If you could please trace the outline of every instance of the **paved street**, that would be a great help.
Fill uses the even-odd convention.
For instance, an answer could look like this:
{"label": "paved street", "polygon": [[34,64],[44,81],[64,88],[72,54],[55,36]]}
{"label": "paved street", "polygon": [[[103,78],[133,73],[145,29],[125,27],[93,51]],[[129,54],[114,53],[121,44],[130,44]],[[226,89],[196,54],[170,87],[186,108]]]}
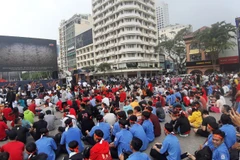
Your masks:
{"label": "paved street", "polygon": [[[190,136],[185,138],[178,136],[180,142],[182,153],[188,152],[193,153],[199,148],[199,145],[203,144],[205,140],[205,138],[197,136],[195,134],[192,130]],[[148,154],[149,154],[151,148],[154,143],[158,142],[162,142],[165,137],[164,133],[163,132],[164,123],[161,123],[162,133],[163,134],[159,137],[155,139],[155,141],[150,144],[148,148],[145,152]],[[58,119],[58,120],[55,121],[56,129],[61,125],[61,121],[60,121],[62,114],[61,116],[60,112],[57,112],[56,115]],[[212,113],[210,114],[215,117],[218,121],[220,117],[220,114],[216,114]],[[57,133],[57,130],[55,130],[50,132],[50,135],[53,136]],[[170,121],[170,117],[166,115],[167,119],[166,123]],[[32,137],[29,137],[28,139],[28,143],[29,142],[33,140]],[[229,104],[231,104],[228,98],[226,98],[226,102]],[[0,146],[1,146],[7,142],[0,142]],[[58,160],[62,160],[63,155],[59,157]],[[37,120],[37,117],[35,117],[35,120]]]}

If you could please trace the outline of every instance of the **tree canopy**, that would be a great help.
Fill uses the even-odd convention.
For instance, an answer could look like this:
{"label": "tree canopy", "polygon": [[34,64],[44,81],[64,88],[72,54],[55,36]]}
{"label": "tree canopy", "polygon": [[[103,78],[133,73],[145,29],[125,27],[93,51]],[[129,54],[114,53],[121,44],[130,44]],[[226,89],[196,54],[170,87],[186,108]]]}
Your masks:
{"label": "tree canopy", "polygon": [[101,63],[97,68],[98,71],[106,73],[105,72],[111,69],[111,64],[107,63]]}
{"label": "tree canopy", "polygon": [[160,38],[160,42],[158,46],[158,50],[163,53],[173,61],[176,66],[177,72],[180,73],[182,72],[185,66],[186,58],[186,49],[185,44],[183,39],[185,35],[189,34],[190,32],[190,28],[184,28],[177,33],[173,39],[169,39],[167,36],[163,36]]}
{"label": "tree canopy", "polygon": [[236,27],[233,25],[224,21],[220,22],[217,22],[217,23],[210,25],[212,26],[208,28],[208,27],[203,30],[199,30],[194,36],[194,40],[193,43],[198,43],[199,49],[200,49],[206,52],[210,53],[210,57],[213,62],[213,65],[215,65],[217,60],[219,57],[219,53],[222,52],[227,49],[232,49],[236,44],[234,40],[236,39]]}

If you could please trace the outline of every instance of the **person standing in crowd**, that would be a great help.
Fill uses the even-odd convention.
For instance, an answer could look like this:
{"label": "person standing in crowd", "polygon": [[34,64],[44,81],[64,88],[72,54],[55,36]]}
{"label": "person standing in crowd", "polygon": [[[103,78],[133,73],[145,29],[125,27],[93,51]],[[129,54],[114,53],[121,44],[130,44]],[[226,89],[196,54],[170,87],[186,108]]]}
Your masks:
{"label": "person standing in crowd", "polygon": [[11,130],[8,132],[8,136],[10,141],[2,146],[1,148],[1,152],[8,152],[10,156],[10,160],[23,160],[24,145],[25,144],[21,142],[16,140],[17,138],[17,132],[13,130]]}
{"label": "person standing in crowd", "polygon": [[143,143],[142,143],[141,139],[137,138],[138,137],[133,137],[133,138],[130,145],[131,149],[133,153],[129,156],[127,160],[150,160],[150,159],[146,153],[142,153],[140,152],[140,148],[141,148]]}
{"label": "person standing in crowd", "polygon": [[216,123],[216,119],[212,116],[210,116],[208,111],[207,110],[203,110],[202,115],[203,119],[202,123],[201,128],[197,129],[199,128],[195,128],[194,131],[195,133],[203,137],[208,137],[210,133],[211,132],[208,132],[207,128],[208,124],[212,123]]}
{"label": "person standing in crowd", "polygon": [[[170,123],[166,123],[165,126],[164,131],[166,136],[163,142],[161,143],[157,143],[154,145],[150,154],[153,158],[157,159],[166,160],[181,160],[181,150],[179,141],[175,135],[174,134],[173,130],[174,130],[172,125]],[[169,154],[166,154],[167,153]]]}
{"label": "person standing in crowd", "polygon": [[60,143],[61,145],[65,145],[67,150],[69,155],[71,152],[68,146],[68,144],[72,141],[77,141],[78,143],[78,147],[79,145],[78,150],[80,152],[82,152],[84,149],[82,142],[81,143],[82,134],[81,130],[78,128],[73,128],[72,118],[68,118],[65,122],[66,127],[65,131],[62,135]]}
{"label": "person standing in crowd", "polygon": [[55,159],[56,155],[55,154],[56,149],[57,151],[57,146],[53,138],[48,137],[49,130],[48,132],[47,128],[41,128],[40,130],[41,138],[36,141],[37,151],[39,153],[44,153],[48,155],[48,156],[47,160],[51,160]]}

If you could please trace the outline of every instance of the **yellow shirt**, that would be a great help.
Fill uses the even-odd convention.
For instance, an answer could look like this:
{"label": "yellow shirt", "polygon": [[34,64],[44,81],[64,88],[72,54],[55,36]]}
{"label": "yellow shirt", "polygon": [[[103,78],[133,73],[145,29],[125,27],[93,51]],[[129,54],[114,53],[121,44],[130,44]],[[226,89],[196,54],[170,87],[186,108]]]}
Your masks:
{"label": "yellow shirt", "polygon": [[133,109],[137,106],[139,106],[139,103],[137,101],[133,101],[135,102],[130,103],[130,105]]}

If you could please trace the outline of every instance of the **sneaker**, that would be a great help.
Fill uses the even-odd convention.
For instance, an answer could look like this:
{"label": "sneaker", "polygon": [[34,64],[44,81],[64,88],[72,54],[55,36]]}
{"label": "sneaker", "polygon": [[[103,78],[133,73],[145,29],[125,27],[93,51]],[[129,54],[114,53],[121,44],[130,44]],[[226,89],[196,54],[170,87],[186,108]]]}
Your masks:
{"label": "sneaker", "polygon": [[179,134],[180,137],[188,137],[190,135],[188,134]]}

